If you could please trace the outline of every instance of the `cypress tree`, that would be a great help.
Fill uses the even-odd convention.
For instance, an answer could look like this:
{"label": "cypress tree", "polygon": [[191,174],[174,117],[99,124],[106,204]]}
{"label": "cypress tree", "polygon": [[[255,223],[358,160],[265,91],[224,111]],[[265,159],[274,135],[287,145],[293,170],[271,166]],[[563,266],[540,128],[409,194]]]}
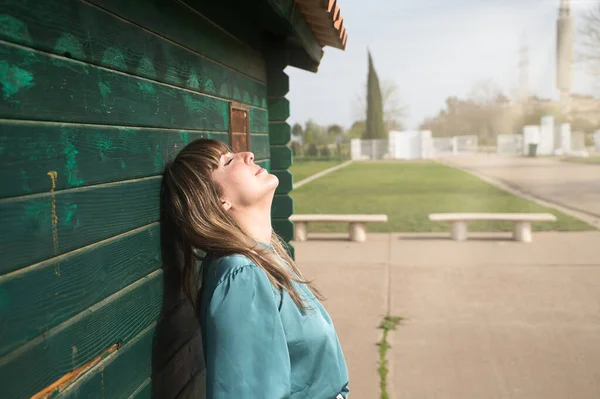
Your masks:
{"label": "cypress tree", "polygon": [[375,70],[370,52],[368,52],[368,70],[367,93],[367,128],[363,139],[385,139],[388,135],[384,122],[382,98],[378,76]]}

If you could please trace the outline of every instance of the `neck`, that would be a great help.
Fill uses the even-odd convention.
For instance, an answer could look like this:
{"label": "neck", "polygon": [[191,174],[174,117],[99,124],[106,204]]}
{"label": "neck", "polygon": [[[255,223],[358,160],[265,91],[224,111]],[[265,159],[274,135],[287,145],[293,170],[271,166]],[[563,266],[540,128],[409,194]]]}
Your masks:
{"label": "neck", "polygon": [[249,236],[258,241],[270,245],[271,241],[272,228],[271,223],[270,202],[263,206],[248,208],[231,209],[230,212],[239,225]]}

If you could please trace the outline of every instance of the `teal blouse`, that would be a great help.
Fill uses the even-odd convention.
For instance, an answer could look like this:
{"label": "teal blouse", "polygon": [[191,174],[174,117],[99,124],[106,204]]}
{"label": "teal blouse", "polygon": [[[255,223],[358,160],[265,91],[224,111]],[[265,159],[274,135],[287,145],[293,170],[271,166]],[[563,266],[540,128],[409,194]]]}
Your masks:
{"label": "teal blouse", "polygon": [[272,399],[287,398],[334,399],[339,393],[346,399],[349,391],[347,368],[340,344],[331,319],[319,301],[304,284],[293,283],[311,310],[302,313],[285,290],[281,295],[270,282],[265,272],[243,255],[233,255],[214,259],[209,256],[201,266],[207,268],[204,278],[200,310],[200,318],[206,367],[207,399],[228,398],[252,399],[257,398]]}

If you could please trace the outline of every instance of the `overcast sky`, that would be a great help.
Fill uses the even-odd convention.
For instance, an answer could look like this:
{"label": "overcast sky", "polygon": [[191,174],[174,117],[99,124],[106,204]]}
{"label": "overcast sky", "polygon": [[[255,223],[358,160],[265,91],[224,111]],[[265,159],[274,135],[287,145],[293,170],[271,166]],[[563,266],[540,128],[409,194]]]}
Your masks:
{"label": "overcast sky", "polygon": [[[434,116],[444,105],[445,98],[452,95],[466,96],[475,82],[484,79],[491,79],[508,93],[517,85],[519,78],[519,49],[523,32],[527,38],[530,62],[529,73],[530,93],[546,98],[556,98],[555,77],[556,22],[560,0],[337,0],[349,34],[345,52],[327,47],[318,74],[291,68],[286,70],[290,78],[290,92],[291,112],[290,123],[303,123],[310,118],[321,124],[340,124],[348,128],[357,119],[353,100],[365,85],[367,72],[367,47],[371,51],[380,80],[391,79],[400,87],[402,101],[410,108],[406,122],[409,128],[415,128],[427,116]],[[583,68],[575,67],[573,92],[590,94],[592,81]],[[581,12],[597,5],[600,0],[572,0],[576,32],[579,26]]]}

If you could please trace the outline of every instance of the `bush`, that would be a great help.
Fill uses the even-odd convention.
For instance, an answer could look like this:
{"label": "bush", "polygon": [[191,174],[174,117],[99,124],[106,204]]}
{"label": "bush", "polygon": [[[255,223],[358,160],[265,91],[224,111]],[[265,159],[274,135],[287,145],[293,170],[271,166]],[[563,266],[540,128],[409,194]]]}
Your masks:
{"label": "bush", "polygon": [[329,157],[331,154],[329,148],[326,146],[325,145],[322,149],[321,147],[320,156],[325,157]]}
{"label": "bush", "polygon": [[316,144],[312,143],[308,145],[307,154],[309,156],[313,156],[313,157],[318,155],[318,150]]}
{"label": "bush", "polygon": [[291,144],[290,142],[290,147],[294,156],[298,156],[298,155],[302,154],[302,146],[297,142],[292,142]]}

